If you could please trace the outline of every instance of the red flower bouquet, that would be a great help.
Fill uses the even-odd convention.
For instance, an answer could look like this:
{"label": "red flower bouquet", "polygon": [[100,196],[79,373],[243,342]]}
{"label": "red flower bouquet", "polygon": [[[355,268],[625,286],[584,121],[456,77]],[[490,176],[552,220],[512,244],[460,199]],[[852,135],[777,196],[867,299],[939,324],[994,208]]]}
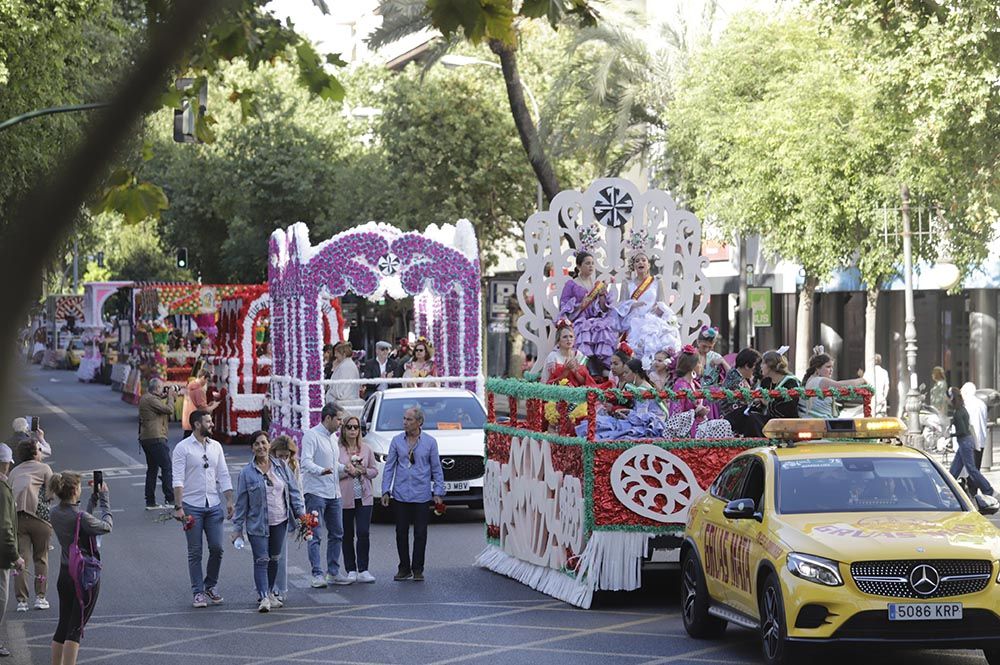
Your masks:
{"label": "red flower bouquet", "polygon": [[314,511],[301,515],[298,519],[298,527],[295,534],[295,540],[298,542],[307,542],[313,540],[313,530],[319,526],[319,519],[318,512]]}

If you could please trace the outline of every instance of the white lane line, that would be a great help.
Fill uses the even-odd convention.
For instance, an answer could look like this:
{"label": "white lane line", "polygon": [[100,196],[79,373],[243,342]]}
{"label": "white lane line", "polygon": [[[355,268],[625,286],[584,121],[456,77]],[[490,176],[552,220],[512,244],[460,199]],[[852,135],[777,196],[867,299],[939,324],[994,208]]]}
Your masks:
{"label": "white lane line", "polygon": [[[24,388],[25,393],[45,406],[68,424],[75,430],[79,432],[90,432],[94,443],[104,442],[104,439],[92,431],[84,424],[69,414],[64,410],[37,392]],[[138,467],[144,466],[141,462],[120,449],[109,444],[107,447],[101,448],[127,466]]]}

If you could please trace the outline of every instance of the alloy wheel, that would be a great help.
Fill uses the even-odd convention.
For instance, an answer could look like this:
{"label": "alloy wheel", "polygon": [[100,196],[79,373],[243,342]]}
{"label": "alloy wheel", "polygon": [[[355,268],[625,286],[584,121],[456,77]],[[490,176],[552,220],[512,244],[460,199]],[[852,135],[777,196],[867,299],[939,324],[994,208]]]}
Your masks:
{"label": "alloy wheel", "polygon": [[780,647],[780,621],[777,595],[773,586],[768,585],[764,590],[763,604],[762,641],[764,651],[768,660],[774,659]]}

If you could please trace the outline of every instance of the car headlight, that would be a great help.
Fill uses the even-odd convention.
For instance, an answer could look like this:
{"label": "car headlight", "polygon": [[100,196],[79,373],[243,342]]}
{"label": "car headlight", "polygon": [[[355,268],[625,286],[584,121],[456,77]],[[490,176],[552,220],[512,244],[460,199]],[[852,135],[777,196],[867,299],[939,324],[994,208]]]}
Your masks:
{"label": "car headlight", "polygon": [[377,463],[385,463],[387,459],[387,454],[385,453],[374,452],[373,455]]}
{"label": "car headlight", "polygon": [[787,566],[790,572],[800,578],[816,583],[828,586],[843,586],[843,580],[840,574],[838,562],[821,557],[793,552],[787,556]]}

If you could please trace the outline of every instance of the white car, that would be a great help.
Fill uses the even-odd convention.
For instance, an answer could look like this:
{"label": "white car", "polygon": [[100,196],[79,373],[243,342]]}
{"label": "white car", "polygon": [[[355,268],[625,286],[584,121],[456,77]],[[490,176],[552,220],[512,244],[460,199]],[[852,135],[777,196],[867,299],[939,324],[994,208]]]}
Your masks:
{"label": "white car", "polygon": [[465,505],[471,508],[482,508],[483,497],[485,408],[479,398],[472,392],[460,389],[440,388],[402,388],[376,392],[370,396],[362,409],[361,418],[366,433],[364,439],[374,452],[379,474],[373,481],[373,491],[377,495],[381,493],[383,471],[391,439],[402,432],[402,418],[406,409],[417,405],[422,409],[425,417],[423,431],[437,440],[446,489],[445,502],[449,505]]}

